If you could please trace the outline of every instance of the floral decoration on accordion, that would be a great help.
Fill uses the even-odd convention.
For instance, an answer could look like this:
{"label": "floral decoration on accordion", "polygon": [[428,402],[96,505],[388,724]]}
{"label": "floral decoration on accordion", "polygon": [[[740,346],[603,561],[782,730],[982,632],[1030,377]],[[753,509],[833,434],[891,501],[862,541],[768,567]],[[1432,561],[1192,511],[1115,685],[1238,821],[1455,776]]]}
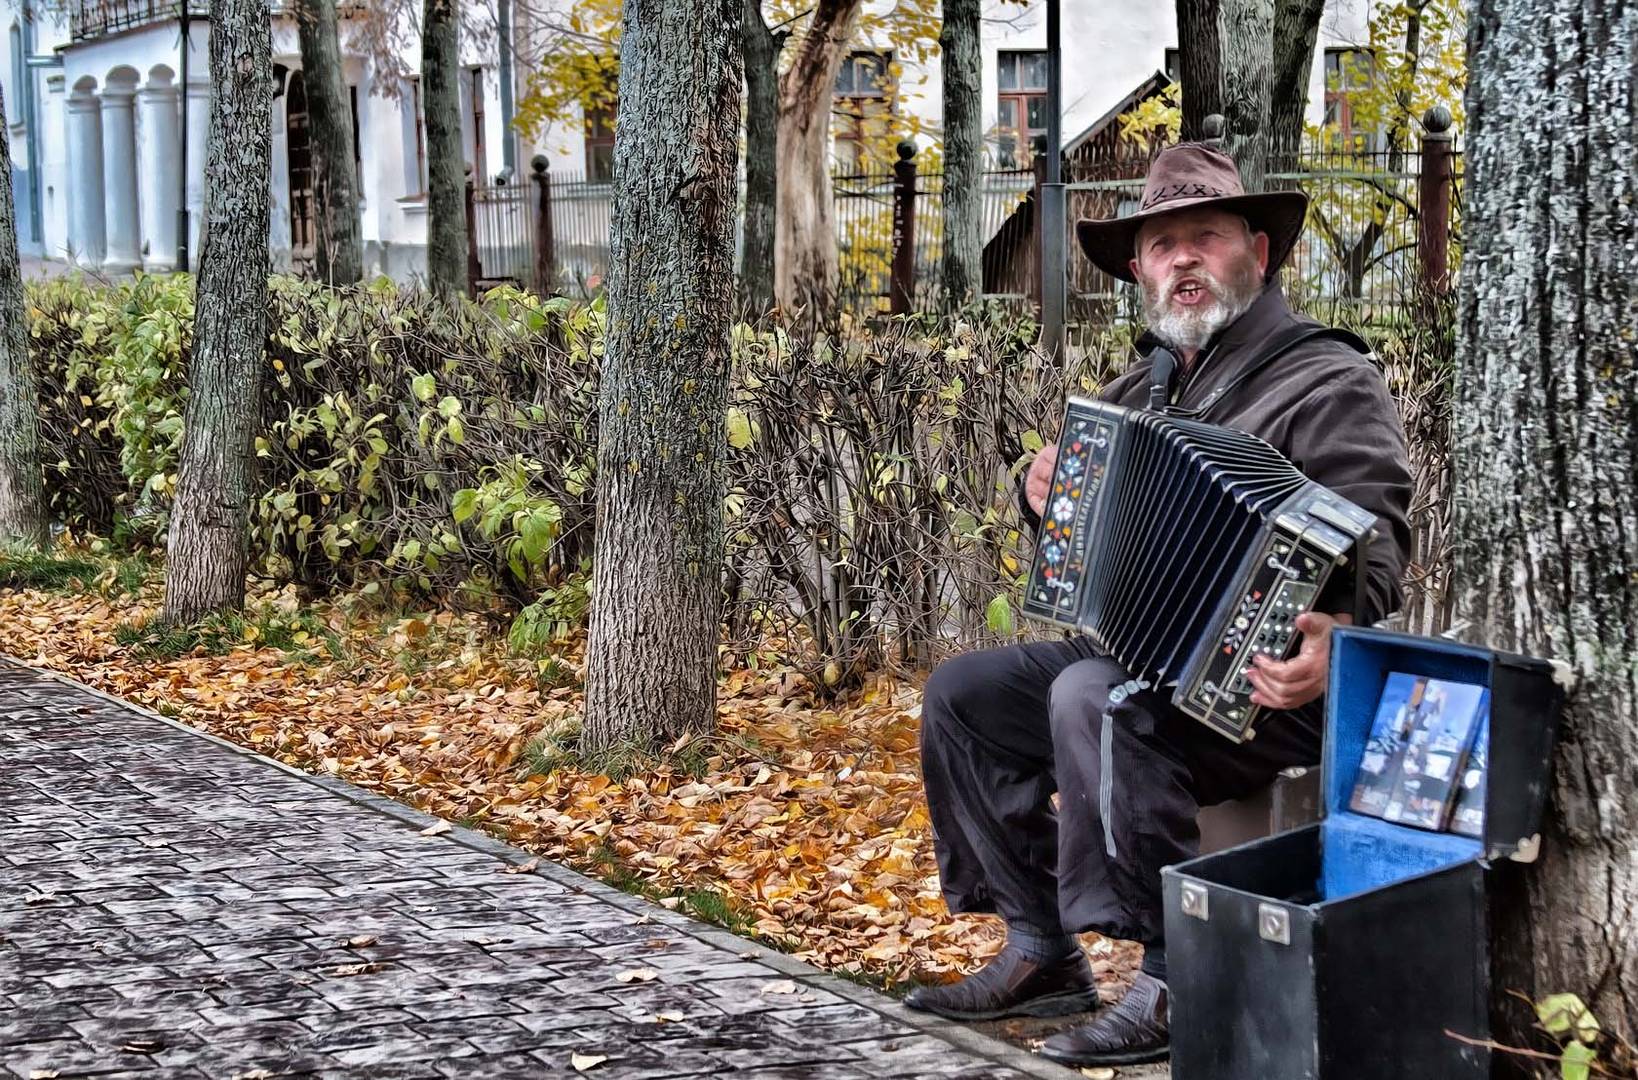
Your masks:
{"label": "floral decoration on accordion", "polygon": [[1088,523],[1082,519],[1082,510],[1093,503],[1104,482],[1110,450],[1109,423],[1090,417],[1073,417],[1060,443],[1058,460],[1045,510],[1031,595],[1035,601],[1072,613],[1076,603],[1076,590],[1084,571],[1089,540]]}

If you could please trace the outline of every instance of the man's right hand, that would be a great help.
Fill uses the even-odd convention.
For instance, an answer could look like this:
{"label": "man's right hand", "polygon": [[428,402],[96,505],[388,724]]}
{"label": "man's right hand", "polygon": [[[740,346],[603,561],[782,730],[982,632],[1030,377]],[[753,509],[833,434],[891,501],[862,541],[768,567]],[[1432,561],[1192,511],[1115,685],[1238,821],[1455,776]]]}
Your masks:
{"label": "man's right hand", "polygon": [[1025,494],[1027,502],[1037,516],[1044,516],[1044,510],[1051,487],[1057,456],[1057,444],[1046,444],[1037,454],[1029,469],[1025,485]]}

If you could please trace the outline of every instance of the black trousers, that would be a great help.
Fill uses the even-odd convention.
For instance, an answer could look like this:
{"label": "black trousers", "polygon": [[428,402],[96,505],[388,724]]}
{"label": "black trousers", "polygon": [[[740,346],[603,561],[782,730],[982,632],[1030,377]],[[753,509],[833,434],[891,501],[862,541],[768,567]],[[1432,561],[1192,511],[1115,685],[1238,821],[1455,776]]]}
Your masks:
{"label": "black trousers", "polygon": [[1250,794],[1271,782],[1281,768],[1318,762],[1321,728],[1316,716],[1282,712],[1263,719],[1254,740],[1237,745],[1171,707],[1169,696],[1133,679],[1083,637],[967,653],[938,666],[926,684],[922,717],[922,766],[944,896],[951,912],[988,912],[1048,930],[1089,931],[1143,943],[1153,953],[1164,955],[1160,868],[1197,854],[1199,837],[1195,816],[1200,807]]}

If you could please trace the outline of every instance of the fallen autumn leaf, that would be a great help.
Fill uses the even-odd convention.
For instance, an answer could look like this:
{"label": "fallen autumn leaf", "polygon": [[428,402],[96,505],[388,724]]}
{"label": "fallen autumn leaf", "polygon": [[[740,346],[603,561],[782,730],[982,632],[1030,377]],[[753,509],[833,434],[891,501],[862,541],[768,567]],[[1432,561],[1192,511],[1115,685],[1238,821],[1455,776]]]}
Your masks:
{"label": "fallen autumn leaf", "polygon": [[453,827],[448,821],[440,821],[420,831],[420,835],[427,836],[438,836],[452,831]]}
{"label": "fallen autumn leaf", "polygon": [[621,983],[646,982],[655,980],[659,973],[653,968],[635,968],[621,971],[615,974],[615,980]]}
{"label": "fallen autumn leaf", "polygon": [[607,1061],[608,1057],[604,1055],[588,1055],[573,1053],[571,1057],[571,1065],[576,1072],[585,1072]]}

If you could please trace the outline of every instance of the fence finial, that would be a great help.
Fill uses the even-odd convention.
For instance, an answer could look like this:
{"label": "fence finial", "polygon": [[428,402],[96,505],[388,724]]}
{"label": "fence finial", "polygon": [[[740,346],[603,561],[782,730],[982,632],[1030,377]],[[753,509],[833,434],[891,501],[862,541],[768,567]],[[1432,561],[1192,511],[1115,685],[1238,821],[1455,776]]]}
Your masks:
{"label": "fence finial", "polygon": [[905,138],[899,141],[896,146],[897,157],[901,161],[908,161],[912,159],[917,151],[917,145],[913,139]]}
{"label": "fence finial", "polygon": [[1201,123],[1202,141],[1208,145],[1220,149],[1226,134],[1226,119],[1222,114],[1212,113],[1204,117]]}
{"label": "fence finial", "polygon": [[1449,109],[1440,103],[1427,109],[1423,116],[1422,121],[1424,130],[1427,134],[1438,136],[1448,133],[1453,123],[1453,117]]}
{"label": "fence finial", "polygon": [[549,170],[549,159],[543,154],[536,153],[531,160],[531,170],[537,176],[542,175]]}

